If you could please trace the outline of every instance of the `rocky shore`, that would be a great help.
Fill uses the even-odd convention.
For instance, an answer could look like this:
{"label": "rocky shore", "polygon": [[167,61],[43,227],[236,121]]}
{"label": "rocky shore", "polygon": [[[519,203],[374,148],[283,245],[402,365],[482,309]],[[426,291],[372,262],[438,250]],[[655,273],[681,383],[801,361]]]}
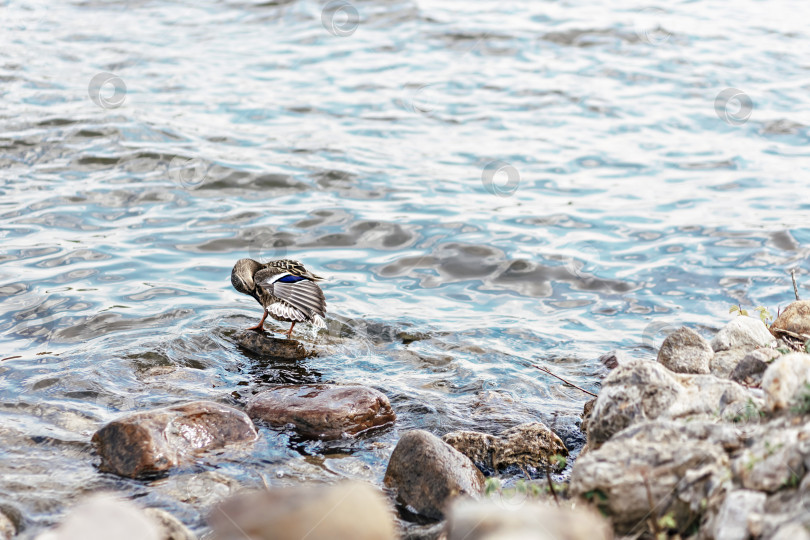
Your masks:
{"label": "rocky shore", "polygon": [[[403,430],[378,484],[350,481],[256,491],[242,490],[212,508],[209,521],[212,539],[424,539],[473,540],[513,538],[583,540],[618,538],[691,538],[703,540],[810,540],[810,356],[805,348],[810,339],[810,302],[796,301],[769,326],[757,319],[739,315],[708,340],[687,327],[668,334],[655,357],[627,360],[615,353],[604,363],[609,369],[597,397],[586,404],[581,426],[584,448],[569,431],[534,421],[495,433],[457,431],[440,437],[420,429]],[[93,437],[101,470],[134,480],[172,474],[184,464],[213,452],[239,453],[257,442],[256,424],[286,429],[302,440],[335,441],[369,436],[397,425],[395,412],[385,394],[362,385],[276,385],[250,397],[243,408],[201,401],[126,415],[99,429]],[[78,529],[88,538],[94,527],[113,538],[189,540],[195,535],[177,519],[159,508],[147,508],[109,495],[82,503],[57,527],[38,536],[43,540],[73,539]],[[287,360],[306,353],[298,344],[276,343],[256,335],[245,344],[255,353],[276,353]],[[0,538],[12,538],[20,521],[0,507]],[[104,521],[87,516],[112,516]]]}

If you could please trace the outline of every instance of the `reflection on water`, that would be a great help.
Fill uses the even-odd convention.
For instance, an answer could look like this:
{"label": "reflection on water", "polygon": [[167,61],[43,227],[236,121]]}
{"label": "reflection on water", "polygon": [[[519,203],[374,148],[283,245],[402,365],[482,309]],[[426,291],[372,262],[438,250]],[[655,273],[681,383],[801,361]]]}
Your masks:
{"label": "reflection on water", "polygon": [[[235,485],[287,484],[344,477],[380,482],[388,455],[402,430],[419,427],[441,434],[459,428],[493,431],[540,418],[575,440],[574,422],[586,397],[530,367],[538,362],[589,390],[598,386],[601,353],[616,348],[632,356],[651,355],[664,330],[684,323],[708,332],[727,318],[728,305],[783,307],[792,297],[788,268],[806,272],[808,118],[806,6],[794,6],[790,18],[745,1],[732,11],[713,1],[631,11],[606,2],[488,4],[483,2],[355,2],[340,16],[309,0],[276,3],[143,1],[50,3],[9,1],[0,5],[0,123],[0,438],[0,503],[21,511],[28,532],[57,520],[66,503],[88,489],[112,488],[168,509],[198,530],[214,495]],[[249,455],[214,454],[168,478],[139,483],[98,473],[88,437],[117,414],[195,399],[213,399],[237,405],[270,383],[318,382],[365,383],[386,392],[399,416],[398,426],[340,449],[293,440],[290,433],[267,431]],[[263,361],[235,345],[234,331],[256,323],[259,307],[230,288],[229,273],[234,260],[296,257],[328,279],[329,329],[317,336],[302,329],[302,340],[318,354],[299,363]],[[204,470],[215,486],[191,495],[184,479]]]}

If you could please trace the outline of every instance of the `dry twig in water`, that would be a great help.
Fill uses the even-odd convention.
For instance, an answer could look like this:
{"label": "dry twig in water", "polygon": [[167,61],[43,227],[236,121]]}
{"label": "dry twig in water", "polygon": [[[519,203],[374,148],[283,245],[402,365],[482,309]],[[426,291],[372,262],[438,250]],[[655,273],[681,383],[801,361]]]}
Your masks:
{"label": "dry twig in water", "polygon": [[560,380],[566,384],[575,388],[593,397],[597,397],[596,394],[582,388],[551,372],[548,368],[539,366],[532,363],[532,366]]}

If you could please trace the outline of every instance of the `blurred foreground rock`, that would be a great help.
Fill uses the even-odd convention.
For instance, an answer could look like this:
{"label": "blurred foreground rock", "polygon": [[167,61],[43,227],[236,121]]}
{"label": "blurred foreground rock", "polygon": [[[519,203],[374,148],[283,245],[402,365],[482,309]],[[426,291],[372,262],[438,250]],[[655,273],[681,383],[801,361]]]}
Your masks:
{"label": "blurred foreground rock", "polygon": [[427,518],[436,520],[443,519],[448,506],[456,497],[464,495],[477,497],[482,493],[484,485],[484,476],[467,457],[437,437],[423,430],[414,430],[404,433],[398,442],[390,458],[384,478],[385,485],[395,491],[397,500],[410,511]]}
{"label": "blurred foreground rock", "polygon": [[9,516],[7,516],[0,508],[0,540],[10,540],[17,532],[16,527],[14,523]]}
{"label": "blurred foreground rock", "polygon": [[101,458],[100,470],[134,478],[144,475],[164,472],[203,451],[220,448],[230,444],[251,442],[256,440],[258,436],[253,424],[246,414],[229,406],[207,401],[199,401],[129,415],[109,423],[94,434],[92,439]]}
{"label": "blurred foreground rock", "polygon": [[262,420],[273,426],[282,427],[290,424],[294,425],[297,432],[304,437],[327,440],[340,438],[346,436],[356,436],[372,429],[391,425],[395,422],[396,416],[387,397],[379,391],[361,386],[318,385],[290,385],[276,387],[253,396],[249,401],[247,411],[251,418]]}
{"label": "blurred foreground rock", "polygon": [[35,540],[195,540],[195,536],[178,520],[163,510],[151,508],[143,510],[130,501],[119,499],[112,494],[98,494],[92,496],[70,510],[62,522],[56,527],[39,535]]}
{"label": "blurred foreground rock", "polygon": [[370,486],[360,482],[344,482],[339,484],[275,489],[239,495],[220,505],[210,516],[214,540],[233,540],[246,538],[258,540],[393,540],[397,538],[393,521],[393,514],[382,494]]}
{"label": "blurred foreground rock", "polygon": [[300,360],[307,357],[308,353],[304,346],[297,340],[284,338],[278,338],[267,335],[263,333],[248,330],[241,332],[235,336],[236,343],[255,354],[262,357],[278,359],[293,360]]}
{"label": "blurred foreground rock", "polygon": [[556,508],[534,502],[527,502],[519,507],[505,511],[503,507],[491,501],[460,500],[452,505],[446,526],[447,540],[609,540],[614,538],[609,523],[596,513],[585,508],[574,510],[567,508]]}
{"label": "blurred foreground rock", "polygon": [[551,457],[555,455],[567,456],[568,452],[561,439],[545,425],[539,422],[534,422],[520,425],[505,431],[496,437],[488,434],[469,431],[452,432],[443,436],[442,440],[472,460],[478,467],[497,471],[512,466],[542,468],[547,465],[553,467],[556,463]]}

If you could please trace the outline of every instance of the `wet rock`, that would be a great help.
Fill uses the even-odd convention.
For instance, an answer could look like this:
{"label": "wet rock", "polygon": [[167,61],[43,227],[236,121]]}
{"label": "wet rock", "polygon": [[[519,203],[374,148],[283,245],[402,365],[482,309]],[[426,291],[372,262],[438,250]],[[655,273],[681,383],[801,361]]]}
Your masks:
{"label": "wet rock", "polygon": [[493,458],[498,468],[503,468],[514,465],[524,467],[528,466],[536,468],[547,465],[554,465],[556,461],[551,458],[556,455],[566,456],[568,452],[559,436],[541,422],[533,422],[516,426],[505,431],[499,435]]}
{"label": "wet rock", "polygon": [[583,408],[583,412],[581,416],[582,420],[581,428],[583,433],[587,433],[587,425],[597,399],[598,398],[592,398],[584,404]]}
{"label": "wet rock", "polygon": [[158,529],[158,533],[161,540],[196,540],[196,536],[181,522],[175,517],[164,510],[157,508],[148,508],[143,511],[147,517],[151,519]]}
{"label": "wet rock", "polygon": [[453,504],[450,511],[446,528],[447,540],[520,540],[612,540],[613,534],[608,522],[596,514],[583,508],[572,509],[552,507],[529,501],[513,511],[504,511],[503,507],[490,501],[459,500]]}
{"label": "wet rock", "polygon": [[249,538],[253,540],[371,540],[395,540],[396,536],[392,513],[385,499],[379,491],[361,482],[351,481],[330,485],[278,488],[267,491],[242,494],[228,500],[211,513],[209,520],[213,529],[213,540],[231,540],[239,538]]}
{"label": "wet rock", "polygon": [[620,432],[600,447],[580,456],[574,465],[570,485],[571,494],[593,502],[610,518],[618,533],[632,534],[646,529],[651,510],[650,498],[659,516],[670,515],[680,529],[699,519],[704,509],[704,500],[714,496],[728,476],[728,459],[723,444],[736,445],[737,433],[732,427],[727,430],[715,423],[698,421],[687,423],[664,420],[647,421]]}
{"label": "wet rock", "polygon": [[496,471],[497,467],[494,458],[495,449],[499,442],[495,436],[479,432],[469,431],[458,431],[444,435],[441,439],[448,444],[471,460],[479,469]]}
{"label": "wet rock", "polygon": [[423,430],[413,430],[402,435],[391,456],[385,473],[384,482],[386,486],[395,490],[397,501],[414,513],[430,519],[440,520],[444,517],[448,504],[455,498],[462,495],[477,497],[482,493],[484,485],[484,477],[468,458],[437,437]]}
{"label": "wet rock", "polygon": [[801,300],[791,303],[784,311],[783,310],[770,327],[770,332],[777,337],[783,337],[784,333],[808,336],[805,340],[810,338],[810,300]]}
{"label": "wet rock", "polygon": [[577,416],[564,415],[566,416],[555,416],[551,428],[554,433],[560,438],[568,452],[572,452],[583,447],[586,442],[586,436],[582,429],[582,420]]}
{"label": "wet rock", "polygon": [[598,361],[606,367],[609,371],[616,368],[623,363],[626,362],[626,359],[623,352],[619,350],[613,350],[599,357]]}
{"label": "wet rock", "polygon": [[713,355],[712,349],[708,342],[696,332],[686,327],[682,327],[668,335],[663,342],[659,351],[657,361],[675,373],[688,373],[705,374],[709,373],[709,365]]}
{"label": "wet rock", "polygon": [[721,378],[730,378],[731,374],[746,355],[748,351],[743,348],[736,348],[728,350],[723,350],[715,353],[710,363],[710,371],[712,375]]}
{"label": "wet rock", "polygon": [[100,470],[132,478],[166,471],[203,451],[220,448],[230,444],[251,442],[257,439],[258,435],[251,421],[245,413],[228,406],[212,402],[198,401],[129,415],[109,423],[94,434],[92,439],[101,458]]}
{"label": "wet rock", "polygon": [[746,354],[733,371],[730,376],[730,380],[751,386],[760,386],[762,381],[763,374],[772,361],[782,356],[776,349],[764,348],[762,349],[756,349]]}
{"label": "wet rock", "polygon": [[99,494],[91,497],[69,511],[67,516],[60,525],[38,536],[36,540],[99,540],[109,538],[119,540],[164,540],[161,536],[157,526],[141,509],[129,501],[117,499],[110,494]]}
{"label": "wet rock", "polygon": [[655,418],[667,410],[678,398],[683,389],[670,371],[659,364],[646,361],[634,360],[614,370],[605,380],[587,423],[588,442],[591,447],[597,446],[626,427],[641,420]]}
{"label": "wet rock", "polygon": [[752,437],[752,442],[732,461],[732,470],[737,481],[745,488],[765,492],[775,492],[787,485],[796,485],[805,474],[804,453],[810,454],[810,425],[803,429],[793,428],[778,420],[759,427]]}
{"label": "wet rock", "polygon": [[810,382],[810,355],[803,353],[794,353],[785,355],[774,361],[766,370],[763,376],[762,387],[766,394],[766,410],[775,411],[786,409],[792,406],[795,399],[799,393],[805,389],[806,383]]}
{"label": "wet rock", "polygon": [[259,356],[276,359],[297,360],[303,359],[307,357],[308,353],[302,344],[298,340],[283,338],[284,339],[277,338],[261,333],[254,331],[244,331],[236,336],[236,343],[241,346]]}
{"label": "wet rock", "polygon": [[541,468],[547,465],[551,466],[555,464],[552,456],[557,455],[568,456],[568,451],[560,438],[546,426],[538,421],[520,425],[505,431],[497,437],[479,432],[461,431],[449,433],[441,439],[466,456],[477,465],[496,470],[501,470],[512,466]]}
{"label": "wet rock", "polygon": [[766,494],[755,491],[740,489],[727,493],[717,512],[709,522],[706,528],[709,533],[709,537],[718,540],[746,540],[753,536],[749,522],[749,518],[763,513],[766,498]]}
{"label": "wet rock", "polygon": [[373,429],[392,425],[395,421],[396,416],[390,405],[388,398],[380,392],[371,388],[360,386],[320,385],[286,385],[273,388],[252,397],[248,403],[247,411],[251,418],[258,419],[279,427],[292,424],[301,436],[325,440],[338,439],[345,436],[356,436]]}
{"label": "wet rock", "polygon": [[739,348],[745,349],[747,351],[760,347],[765,347],[773,345],[775,341],[772,334],[761,320],[745,316],[738,316],[723,327],[715,336],[711,342],[711,348],[715,351],[724,351]]}

